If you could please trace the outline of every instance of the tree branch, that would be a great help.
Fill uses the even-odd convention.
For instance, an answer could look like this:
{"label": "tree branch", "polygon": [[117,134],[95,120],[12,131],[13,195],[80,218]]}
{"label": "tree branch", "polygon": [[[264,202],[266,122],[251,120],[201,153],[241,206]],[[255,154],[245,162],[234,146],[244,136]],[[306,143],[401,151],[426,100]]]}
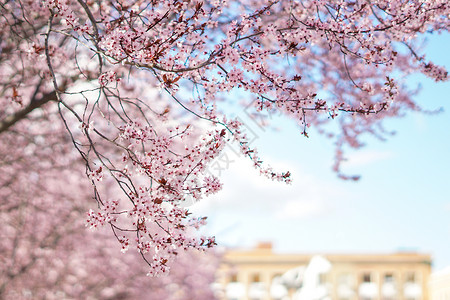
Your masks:
{"label": "tree branch", "polygon": [[40,107],[44,105],[46,103],[50,101],[54,101],[58,98],[56,98],[56,93],[57,92],[53,91],[52,92],[44,94],[40,99],[30,101],[29,105],[27,106],[23,109],[13,114],[6,117],[2,120],[0,122],[0,134],[7,130],[16,123],[21,120],[25,118],[31,112],[35,109]]}

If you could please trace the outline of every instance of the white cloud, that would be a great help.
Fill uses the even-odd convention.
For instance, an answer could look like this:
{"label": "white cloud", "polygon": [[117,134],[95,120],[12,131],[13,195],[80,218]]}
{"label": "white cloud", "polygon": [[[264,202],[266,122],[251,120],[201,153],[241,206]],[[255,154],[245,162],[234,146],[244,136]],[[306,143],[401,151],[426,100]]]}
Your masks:
{"label": "white cloud", "polygon": [[360,150],[356,152],[348,155],[347,154],[348,160],[343,163],[343,167],[354,167],[358,168],[379,162],[385,160],[391,159],[395,156],[393,152],[385,151],[364,150]]}
{"label": "white cloud", "polygon": [[315,216],[319,215],[327,210],[324,204],[317,201],[313,201],[309,200],[305,201],[301,200],[293,200],[295,201],[290,201],[285,204],[282,209],[279,210],[275,215],[276,218],[284,220],[285,219],[290,219],[303,218]]}
{"label": "white cloud", "polygon": [[[204,215],[218,215],[231,214],[235,217],[258,214],[277,219],[282,218],[304,218],[321,215],[333,209],[333,203],[329,200],[342,197],[345,191],[335,184],[327,183],[321,179],[301,172],[299,166],[291,163],[281,162],[273,163],[275,170],[291,172],[293,179],[292,185],[273,181],[260,175],[258,170],[254,169],[248,159],[235,157],[234,161],[221,179],[224,185],[223,190],[216,195],[203,200],[193,205],[191,209],[194,213]],[[266,162],[271,159],[266,157]]]}

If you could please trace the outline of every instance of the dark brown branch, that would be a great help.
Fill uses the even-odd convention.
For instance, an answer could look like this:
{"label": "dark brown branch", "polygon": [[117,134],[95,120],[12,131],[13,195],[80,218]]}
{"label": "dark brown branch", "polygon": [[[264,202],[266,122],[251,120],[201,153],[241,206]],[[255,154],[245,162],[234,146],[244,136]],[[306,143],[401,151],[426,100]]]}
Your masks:
{"label": "dark brown branch", "polygon": [[53,91],[45,94],[39,99],[32,99],[28,106],[21,110],[4,118],[4,119],[0,121],[0,134],[7,130],[19,121],[27,117],[27,115],[35,109],[40,107],[50,101],[56,101],[56,93],[57,92]]}

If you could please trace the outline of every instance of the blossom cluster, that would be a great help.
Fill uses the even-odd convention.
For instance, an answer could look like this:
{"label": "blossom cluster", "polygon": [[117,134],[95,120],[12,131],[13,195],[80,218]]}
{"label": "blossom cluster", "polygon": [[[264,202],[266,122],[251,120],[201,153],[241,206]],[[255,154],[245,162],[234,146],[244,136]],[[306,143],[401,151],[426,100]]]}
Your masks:
{"label": "blossom cluster", "polygon": [[[279,172],[268,167],[250,142],[241,122],[228,116],[226,105],[238,105],[238,97],[251,104],[254,115],[277,113],[296,120],[306,138],[312,125],[336,139],[336,172],[340,173],[339,165],[345,147],[361,148],[360,136],[365,133],[383,134],[380,124],[387,118],[399,116],[408,110],[420,110],[401,77],[417,71],[437,81],[448,80],[448,71],[427,60],[415,43],[427,31],[448,32],[450,4],[447,0],[424,1],[379,0],[370,2],[322,0],[289,1],[265,0],[223,1],[210,0],[112,1],[108,0],[90,1],[45,0],[39,1],[9,1],[3,5],[0,26],[11,29],[0,32],[0,76],[5,79],[0,86],[7,100],[0,114],[0,134],[25,119],[38,123],[44,118],[61,120],[67,133],[60,143],[71,146],[84,163],[98,208],[88,212],[87,227],[109,226],[123,250],[136,249],[150,267],[150,276],[168,272],[172,258],[188,248],[202,249],[214,246],[214,238],[200,238],[193,232],[205,223],[205,219],[191,216],[189,210],[183,206],[187,199],[199,200],[219,191],[222,186],[218,178],[205,175],[208,166],[231,140],[239,145],[240,152],[251,160],[260,173],[271,179],[290,183],[290,171]],[[338,130],[332,133],[324,125],[335,119]],[[107,195],[112,189],[116,195],[113,200]]]}

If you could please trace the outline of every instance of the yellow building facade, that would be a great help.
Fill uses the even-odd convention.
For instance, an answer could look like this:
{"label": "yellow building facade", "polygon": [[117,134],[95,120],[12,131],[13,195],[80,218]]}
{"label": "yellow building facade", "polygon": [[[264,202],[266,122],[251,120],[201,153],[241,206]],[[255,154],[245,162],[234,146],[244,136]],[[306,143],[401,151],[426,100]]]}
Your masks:
{"label": "yellow building facade", "polygon": [[431,276],[429,285],[430,293],[430,300],[450,300],[450,266],[445,269],[437,272],[434,272]]}
{"label": "yellow building facade", "polygon": [[223,263],[218,274],[218,282],[222,288],[222,300],[313,300],[317,299],[344,300],[429,300],[428,283],[431,271],[431,255],[414,253],[374,254],[325,254],[320,256],[305,254],[274,254],[270,243],[262,243],[253,250],[231,250],[226,252]]}

